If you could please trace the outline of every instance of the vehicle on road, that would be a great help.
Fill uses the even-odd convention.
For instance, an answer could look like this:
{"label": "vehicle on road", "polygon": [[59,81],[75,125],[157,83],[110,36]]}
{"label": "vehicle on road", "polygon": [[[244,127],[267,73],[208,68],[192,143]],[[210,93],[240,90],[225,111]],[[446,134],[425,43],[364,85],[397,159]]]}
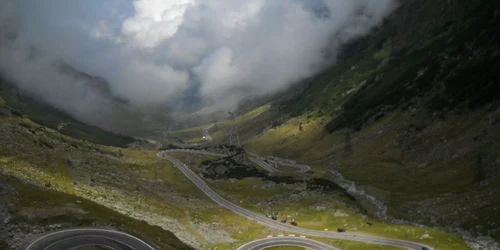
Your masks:
{"label": "vehicle on road", "polygon": [[283,216],[281,222],[282,223],[286,223],[288,219],[286,216]]}
{"label": "vehicle on road", "polygon": [[337,232],[341,233],[342,232],[346,232],[346,230],[342,228],[337,228]]}
{"label": "vehicle on road", "polygon": [[267,217],[272,219],[273,220],[278,220],[279,213],[275,212],[271,212],[273,213],[271,215],[267,215]]}

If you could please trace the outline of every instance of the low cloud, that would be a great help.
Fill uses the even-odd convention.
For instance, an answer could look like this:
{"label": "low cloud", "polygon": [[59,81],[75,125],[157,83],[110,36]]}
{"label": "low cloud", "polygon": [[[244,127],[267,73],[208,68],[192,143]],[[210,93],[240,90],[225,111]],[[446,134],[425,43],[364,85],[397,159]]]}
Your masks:
{"label": "low cloud", "polygon": [[[365,34],[387,16],[394,7],[394,0],[282,0],[278,1],[252,0],[145,0],[138,1],[103,0],[101,5],[85,2],[55,0],[42,3],[31,0],[8,1],[0,0],[0,26],[2,34],[0,64],[3,74],[23,88],[83,120],[96,120],[89,117],[109,102],[96,102],[94,98],[107,99],[72,78],[64,75],[54,66],[54,62],[62,61],[81,71],[108,79],[112,96],[126,100],[133,106],[140,108],[156,107],[181,100],[186,91],[197,94],[205,105],[214,105],[226,110],[245,97],[275,92],[316,73],[335,59],[337,49],[345,42]],[[37,60],[27,60],[34,47],[39,52]],[[323,52],[327,46],[332,53],[327,58]]]}

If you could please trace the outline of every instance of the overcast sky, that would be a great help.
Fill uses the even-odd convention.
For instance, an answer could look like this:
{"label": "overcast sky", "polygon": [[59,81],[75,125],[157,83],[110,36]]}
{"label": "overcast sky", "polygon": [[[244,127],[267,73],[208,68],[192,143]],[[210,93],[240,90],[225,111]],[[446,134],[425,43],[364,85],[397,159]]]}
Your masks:
{"label": "overcast sky", "polygon": [[[207,102],[234,103],[251,93],[262,94],[282,89],[292,83],[316,73],[326,61],[321,50],[327,46],[336,49],[345,41],[365,34],[387,16],[394,7],[394,0],[135,0],[52,0],[48,1],[28,0],[0,0],[1,28],[4,34],[13,29],[17,31],[16,40],[7,42],[0,40],[0,66],[2,71],[24,88],[71,112],[71,105],[65,105],[69,98],[60,97],[63,93],[73,92],[70,96],[75,103],[86,101],[81,85],[68,83],[69,79],[59,76],[51,70],[50,61],[61,59],[82,71],[108,79],[111,83],[111,91],[115,96],[128,100],[134,105],[141,106],[158,105],[177,97],[193,84],[197,84],[199,93]],[[23,60],[29,52],[30,46],[38,49],[44,58],[35,63]],[[83,107],[96,108],[90,104]]]}

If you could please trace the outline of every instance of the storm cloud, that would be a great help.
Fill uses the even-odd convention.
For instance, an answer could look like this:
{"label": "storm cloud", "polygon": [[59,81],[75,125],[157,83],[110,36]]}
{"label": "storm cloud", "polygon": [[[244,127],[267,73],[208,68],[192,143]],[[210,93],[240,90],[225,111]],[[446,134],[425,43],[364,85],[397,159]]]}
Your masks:
{"label": "storm cloud", "polygon": [[[22,0],[16,1],[0,0],[0,21],[2,33],[0,63],[2,73],[24,89],[43,98],[58,107],[80,118],[88,116],[105,104],[105,99],[72,78],[61,74],[54,63],[61,61],[91,75],[103,77],[109,81],[109,90],[114,97],[126,100],[133,106],[140,108],[162,105],[176,100],[188,90],[196,92],[206,105],[214,105],[226,109],[249,95],[261,95],[283,89],[291,84],[316,73],[325,66],[334,62],[335,52],[343,43],[366,33],[381,22],[395,6],[394,0],[283,0],[277,1],[255,0],[120,0],[87,1],[81,0],[70,1],[58,0],[48,1]],[[326,57],[323,51],[326,46],[334,53]],[[37,60],[29,59],[36,50]]]}

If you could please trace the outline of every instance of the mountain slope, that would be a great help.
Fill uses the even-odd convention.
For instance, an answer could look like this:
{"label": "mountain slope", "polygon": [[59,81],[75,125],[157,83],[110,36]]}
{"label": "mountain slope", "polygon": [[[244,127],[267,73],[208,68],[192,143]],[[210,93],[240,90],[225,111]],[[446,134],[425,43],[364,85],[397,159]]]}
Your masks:
{"label": "mountain slope", "polygon": [[[253,119],[256,123],[238,124],[242,138],[247,140],[244,146],[251,150],[288,157],[336,170],[385,202],[389,207],[389,216],[432,226],[439,226],[475,236],[487,235],[500,240],[500,199],[497,195],[500,191],[500,153],[498,149],[500,112],[500,84],[497,73],[500,69],[500,49],[498,28],[500,24],[500,4],[495,1],[451,1],[445,2],[405,0],[381,27],[368,36],[345,45],[337,65],[279,95],[271,102],[272,108]],[[304,131],[298,130],[301,123]]]}
{"label": "mountain slope", "polygon": [[0,174],[0,215],[2,216],[1,227],[0,247],[4,249],[15,248],[35,235],[61,228],[80,226],[90,226],[113,227],[117,230],[126,231],[161,249],[170,249],[187,250],[192,248],[181,242],[175,235],[156,226],[152,226],[144,222],[123,215],[117,212],[88,200],[33,185],[11,176]]}
{"label": "mountain slope", "polygon": [[[65,136],[56,131],[35,123],[10,107],[8,102],[0,97],[0,218],[0,249],[16,249],[24,242],[43,233],[62,228],[68,228],[80,226],[108,227],[128,232],[145,240],[159,249],[193,249],[180,240],[170,231],[129,215],[123,200],[114,203],[118,208],[107,205],[103,200],[112,199],[109,195],[124,183],[130,188],[132,181],[125,182],[116,178],[108,180],[119,169],[122,174],[121,178],[139,179],[133,169],[135,165],[140,166],[143,171],[149,167],[143,161],[135,163],[140,157],[131,156],[129,150],[125,154],[120,150],[128,150],[103,146]],[[98,137],[105,142],[118,142],[121,137],[83,124],[77,124],[72,130],[91,139]],[[28,102],[26,107],[32,107],[31,111],[48,111],[33,106]],[[51,113],[53,109],[49,112],[59,119],[67,117]],[[118,189],[122,192],[129,192],[124,189]],[[114,193],[113,198],[120,196]]]}
{"label": "mountain slope", "polygon": [[14,86],[11,85],[0,79],[0,97],[7,103],[9,107],[20,113],[27,115],[32,120],[40,124],[59,131],[64,134],[75,138],[105,145],[113,146],[126,147],[127,144],[134,142],[133,138],[108,132],[94,126],[88,125],[80,121],[42,101],[31,97],[23,93]]}
{"label": "mountain slope", "polygon": [[[136,145],[140,149],[127,149],[100,145],[72,138],[12,113],[10,108],[0,104],[0,218],[0,248],[15,248],[28,237],[62,228],[85,226],[110,227],[128,232],[141,238],[160,249],[204,249],[224,246],[235,242],[244,243],[260,235],[264,227],[242,219],[231,212],[220,208],[209,200],[195,185],[185,179],[184,175],[167,161],[156,156],[157,152],[152,145]],[[237,233],[246,230],[253,232],[248,234]]]}

